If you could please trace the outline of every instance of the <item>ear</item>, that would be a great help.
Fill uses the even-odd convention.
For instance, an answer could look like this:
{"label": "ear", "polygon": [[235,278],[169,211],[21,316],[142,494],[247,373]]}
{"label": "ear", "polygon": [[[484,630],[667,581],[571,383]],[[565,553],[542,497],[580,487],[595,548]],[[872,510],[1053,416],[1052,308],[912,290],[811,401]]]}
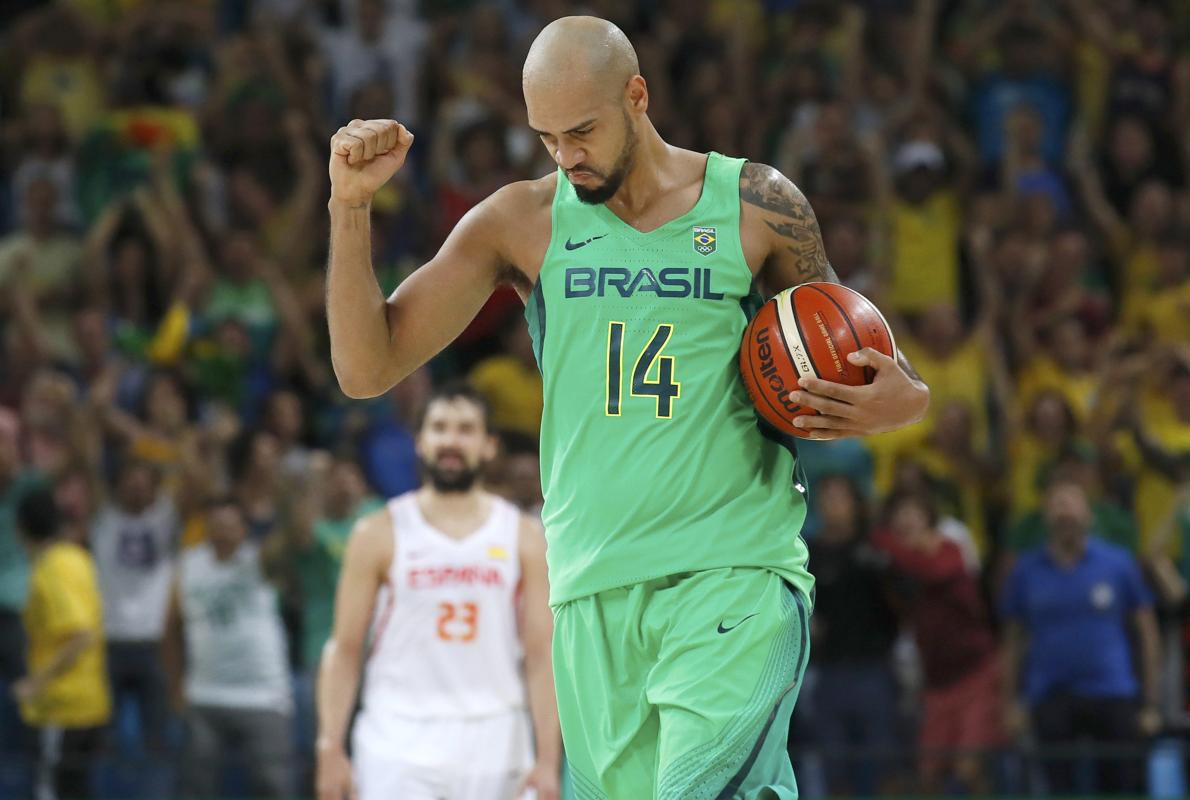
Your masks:
{"label": "ear", "polygon": [[634,75],[627,83],[625,89],[625,96],[631,110],[636,113],[643,114],[647,112],[648,106],[648,91],[645,79],[640,75]]}

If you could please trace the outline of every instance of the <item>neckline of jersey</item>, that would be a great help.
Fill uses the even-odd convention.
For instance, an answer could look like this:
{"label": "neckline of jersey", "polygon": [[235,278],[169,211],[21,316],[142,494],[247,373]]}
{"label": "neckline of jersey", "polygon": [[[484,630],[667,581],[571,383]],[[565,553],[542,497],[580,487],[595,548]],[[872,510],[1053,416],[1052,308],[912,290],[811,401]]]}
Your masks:
{"label": "neckline of jersey", "polygon": [[[648,236],[687,223],[689,218],[701,212],[705,203],[709,202],[708,184],[711,178],[712,164],[714,159],[718,154],[714,151],[708,151],[706,156],[700,194],[695,204],[686,212],[647,231],[642,231],[623,220],[603,203],[597,205],[597,211],[611,224],[638,236]],[[558,180],[566,180],[565,175],[560,175]]]}
{"label": "neckline of jersey", "polygon": [[410,503],[411,510],[417,521],[424,529],[436,537],[446,541],[456,547],[462,547],[476,540],[481,535],[486,532],[493,523],[497,512],[497,504],[494,497],[492,501],[492,506],[487,517],[481,525],[467,535],[460,538],[453,537],[432,524],[425,515],[421,507],[416,492],[411,494]]}

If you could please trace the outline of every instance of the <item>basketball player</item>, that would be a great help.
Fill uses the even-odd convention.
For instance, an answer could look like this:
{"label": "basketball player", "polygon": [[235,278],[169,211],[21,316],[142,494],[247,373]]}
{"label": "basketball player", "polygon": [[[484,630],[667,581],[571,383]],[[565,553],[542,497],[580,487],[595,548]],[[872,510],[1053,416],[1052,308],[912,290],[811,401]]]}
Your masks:
{"label": "basketball player", "polygon": [[[317,789],[320,800],[339,800],[354,795],[352,775],[361,800],[512,800],[530,786],[540,800],[557,800],[561,743],[551,670],[550,641],[552,627],[544,551],[546,544],[539,527],[506,501],[478,488],[481,467],[495,455],[497,445],[488,428],[488,409],[481,395],[468,387],[446,387],[430,397],[417,437],[417,451],[427,485],[390,501],[387,507],[359,520],[350,537],[338,586],[332,635],[324,651],[318,683]],[[362,710],[353,729],[353,766],[345,754],[345,736],[363,662]],[[533,718],[536,764],[525,707],[527,698]],[[525,679],[521,680],[519,660],[523,644]]]}
{"label": "basketball player", "polygon": [[[412,133],[393,120],[352,121],[331,138],[331,247],[328,306],[334,368],[343,391],[356,398],[380,394],[449,344],[502,282],[520,290],[544,383],[541,459],[554,631],[555,679],[567,758],[579,798],[797,797],[784,738],[807,653],[807,621],[813,584],[800,534],[806,503],[793,481],[795,453],[760,430],[734,364],[757,283],[771,292],[809,280],[833,280],[814,213],[794,184],[769,166],[670,147],[648,120],[649,92],[631,45],[618,27],[594,17],[567,17],[549,24],[533,42],[522,73],[529,122],[559,167],[552,175],[503,187],[466,215],[434,257],[384,300],[370,261],[369,200],[401,166],[413,142]],[[930,393],[905,363],[865,350],[849,359],[876,372],[871,385],[849,387],[806,377],[791,399],[819,410],[797,422],[816,438],[864,435],[898,428],[922,419]]]}

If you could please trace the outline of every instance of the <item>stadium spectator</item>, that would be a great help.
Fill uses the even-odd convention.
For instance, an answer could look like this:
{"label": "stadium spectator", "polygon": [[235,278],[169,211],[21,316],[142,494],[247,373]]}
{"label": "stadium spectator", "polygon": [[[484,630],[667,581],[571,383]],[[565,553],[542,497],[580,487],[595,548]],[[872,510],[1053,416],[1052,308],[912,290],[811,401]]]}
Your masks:
{"label": "stadium spectator", "polygon": [[0,286],[9,291],[19,290],[28,293],[30,298],[38,306],[39,339],[55,358],[70,358],[74,356],[68,302],[79,281],[82,256],[82,248],[77,237],[65,227],[59,208],[59,186],[48,176],[30,179],[24,190],[21,206],[22,229],[0,239]]}
{"label": "stadium spectator", "polygon": [[346,8],[346,24],[339,29],[325,29],[322,38],[322,48],[330,69],[332,84],[332,110],[336,118],[343,118],[348,99],[353,91],[367,80],[379,76],[387,82],[396,101],[387,116],[408,120],[415,127],[419,120],[418,91],[422,52],[426,45],[428,32],[424,21],[408,13],[411,4],[391,2],[387,0],[362,0]]}
{"label": "stadium spectator", "polygon": [[168,701],[160,653],[175,557],[181,534],[181,522],[173,498],[162,489],[160,472],[150,463],[130,459],[120,467],[113,497],[101,506],[90,529],[89,541],[96,562],[104,605],[104,626],[107,643],[107,660],[115,706],[133,703],[139,714],[139,729],[144,748],[158,750],[164,746]]}
{"label": "stadium spectator", "polygon": [[872,545],[888,554],[894,571],[908,580],[913,589],[912,617],[914,634],[924,671],[925,683],[919,747],[919,773],[924,792],[939,793],[951,775],[972,795],[987,794],[991,781],[983,756],[1003,742],[997,705],[1000,695],[1000,669],[990,615],[975,575],[965,561],[960,546],[939,531],[936,506],[928,496],[910,493],[894,494],[886,504],[888,527],[873,534]]}
{"label": "stadium spectator", "polygon": [[[811,625],[811,645],[814,651],[815,689],[794,714],[801,716],[803,707],[810,718],[805,724],[812,736],[810,744],[820,750],[826,762],[830,794],[870,796],[888,783],[900,733],[898,714],[898,686],[891,666],[893,645],[898,633],[898,622],[884,560],[869,544],[870,526],[866,502],[855,483],[846,477],[826,476],[817,482],[811,499],[818,508],[822,525],[808,545],[817,580],[815,610]],[[843,756],[849,752],[863,753],[857,760]]]}
{"label": "stadium spectator", "polygon": [[[1085,737],[1125,746],[1125,752],[1095,759],[1098,771],[1097,791],[1136,793],[1144,790],[1140,742],[1159,730],[1158,633],[1151,594],[1132,555],[1091,535],[1093,515],[1082,485],[1064,478],[1053,481],[1046,492],[1045,509],[1048,537],[1046,544],[1021,556],[1005,584],[1002,604],[1007,626],[1005,638],[1005,717],[1010,732],[1019,735],[1029,720],[1041,744],[1062,747]],[[1070,752],[1054,752],[1043,760],[1049,791],[1065,795],[1080,790]],[[1133,658],[1129,632],[1135,632],[1139,653]]]}
{"label": "stadium spectator", "polygon": [[27,673],[12,687],[26,723],[36,730],[39,745],[35,796],[49,800],[90,796],[91,759],[100,751],[103,729],[112,712],[105,668],[102,605],[94,562],[81,546],[62,540],[57,506],[48,486],[29,491],[19,502],[16,520],[32,564],[24,621],[29,644]]}
{"label": "stadium spectator", "polygon": [[26,601],[29,569],[28,561],[21,543],[17,523],[17,508],[28,491],[44,484],[45,478],[26,464],[20,453],[20,419],[12,410],[0,408],[0,694],[0,733],[7,749],[14,749],[20,738],[20,725],[11,698],[11,686],[25,671],[25,639],[21,616]]}
{"label": "stadium spectator", "polygon": [[304,442],[307,422],[301,394],[291,390],[281,389],[272,393],[266,401],[263,421],[265,429],[276,438],[280,452],[281,470],[285,479],[294,480],[299,478],[308,471],[311,452]]}
{"label": "stadium spectator", "polygon": [[199,799],[217,797],[225,765],[237,753],[244,755],[253,797],[288,798],[292,783],[292,705],[285,637],[275,591],[262,574],[257,545],[248,539],[248,521],[244,511],[231,499],[213,499],[207,513],[207,541],[182,553],[167,618],[164,645],[167,683],[175,710],[185,713],[188,737],[182,781],[183,796]]}
{"label": "stadium spectator", "polygon": [[484,481],[495,492],[511,502],[527,515],[539,520],[543,502],[541,484],[541,471],[538,442],[536,436],[505,432],[500,435],[501,455],[491,463]]}

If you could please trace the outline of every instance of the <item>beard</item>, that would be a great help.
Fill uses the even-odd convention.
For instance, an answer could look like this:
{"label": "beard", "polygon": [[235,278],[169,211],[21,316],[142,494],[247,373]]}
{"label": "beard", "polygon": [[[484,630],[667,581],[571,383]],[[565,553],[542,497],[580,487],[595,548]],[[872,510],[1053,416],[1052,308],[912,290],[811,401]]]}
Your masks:
{"label": "beard", "polygon": [[582,171],[590,172],[594,177],[603,177],[603,183],[595,187],[583,187],[572,183],[576,196],[582,203],[592,205],[603,204],[612,198],[618,191],[633,165],[636,145],[636,133],[631,127],[626,127],[627,133],[627,140],[610,173],[606,175],[588,167],[581,167]]}
{"label": "beard", "polygon": [[471,490],[477,482],[481,473],[481,467],[468,465],[460,456],[460,467],[443,467],[437,461],[432,462],[424,459],[419,459],[421,470],[426,479],[435,490],[441,493],[463,493]]}

